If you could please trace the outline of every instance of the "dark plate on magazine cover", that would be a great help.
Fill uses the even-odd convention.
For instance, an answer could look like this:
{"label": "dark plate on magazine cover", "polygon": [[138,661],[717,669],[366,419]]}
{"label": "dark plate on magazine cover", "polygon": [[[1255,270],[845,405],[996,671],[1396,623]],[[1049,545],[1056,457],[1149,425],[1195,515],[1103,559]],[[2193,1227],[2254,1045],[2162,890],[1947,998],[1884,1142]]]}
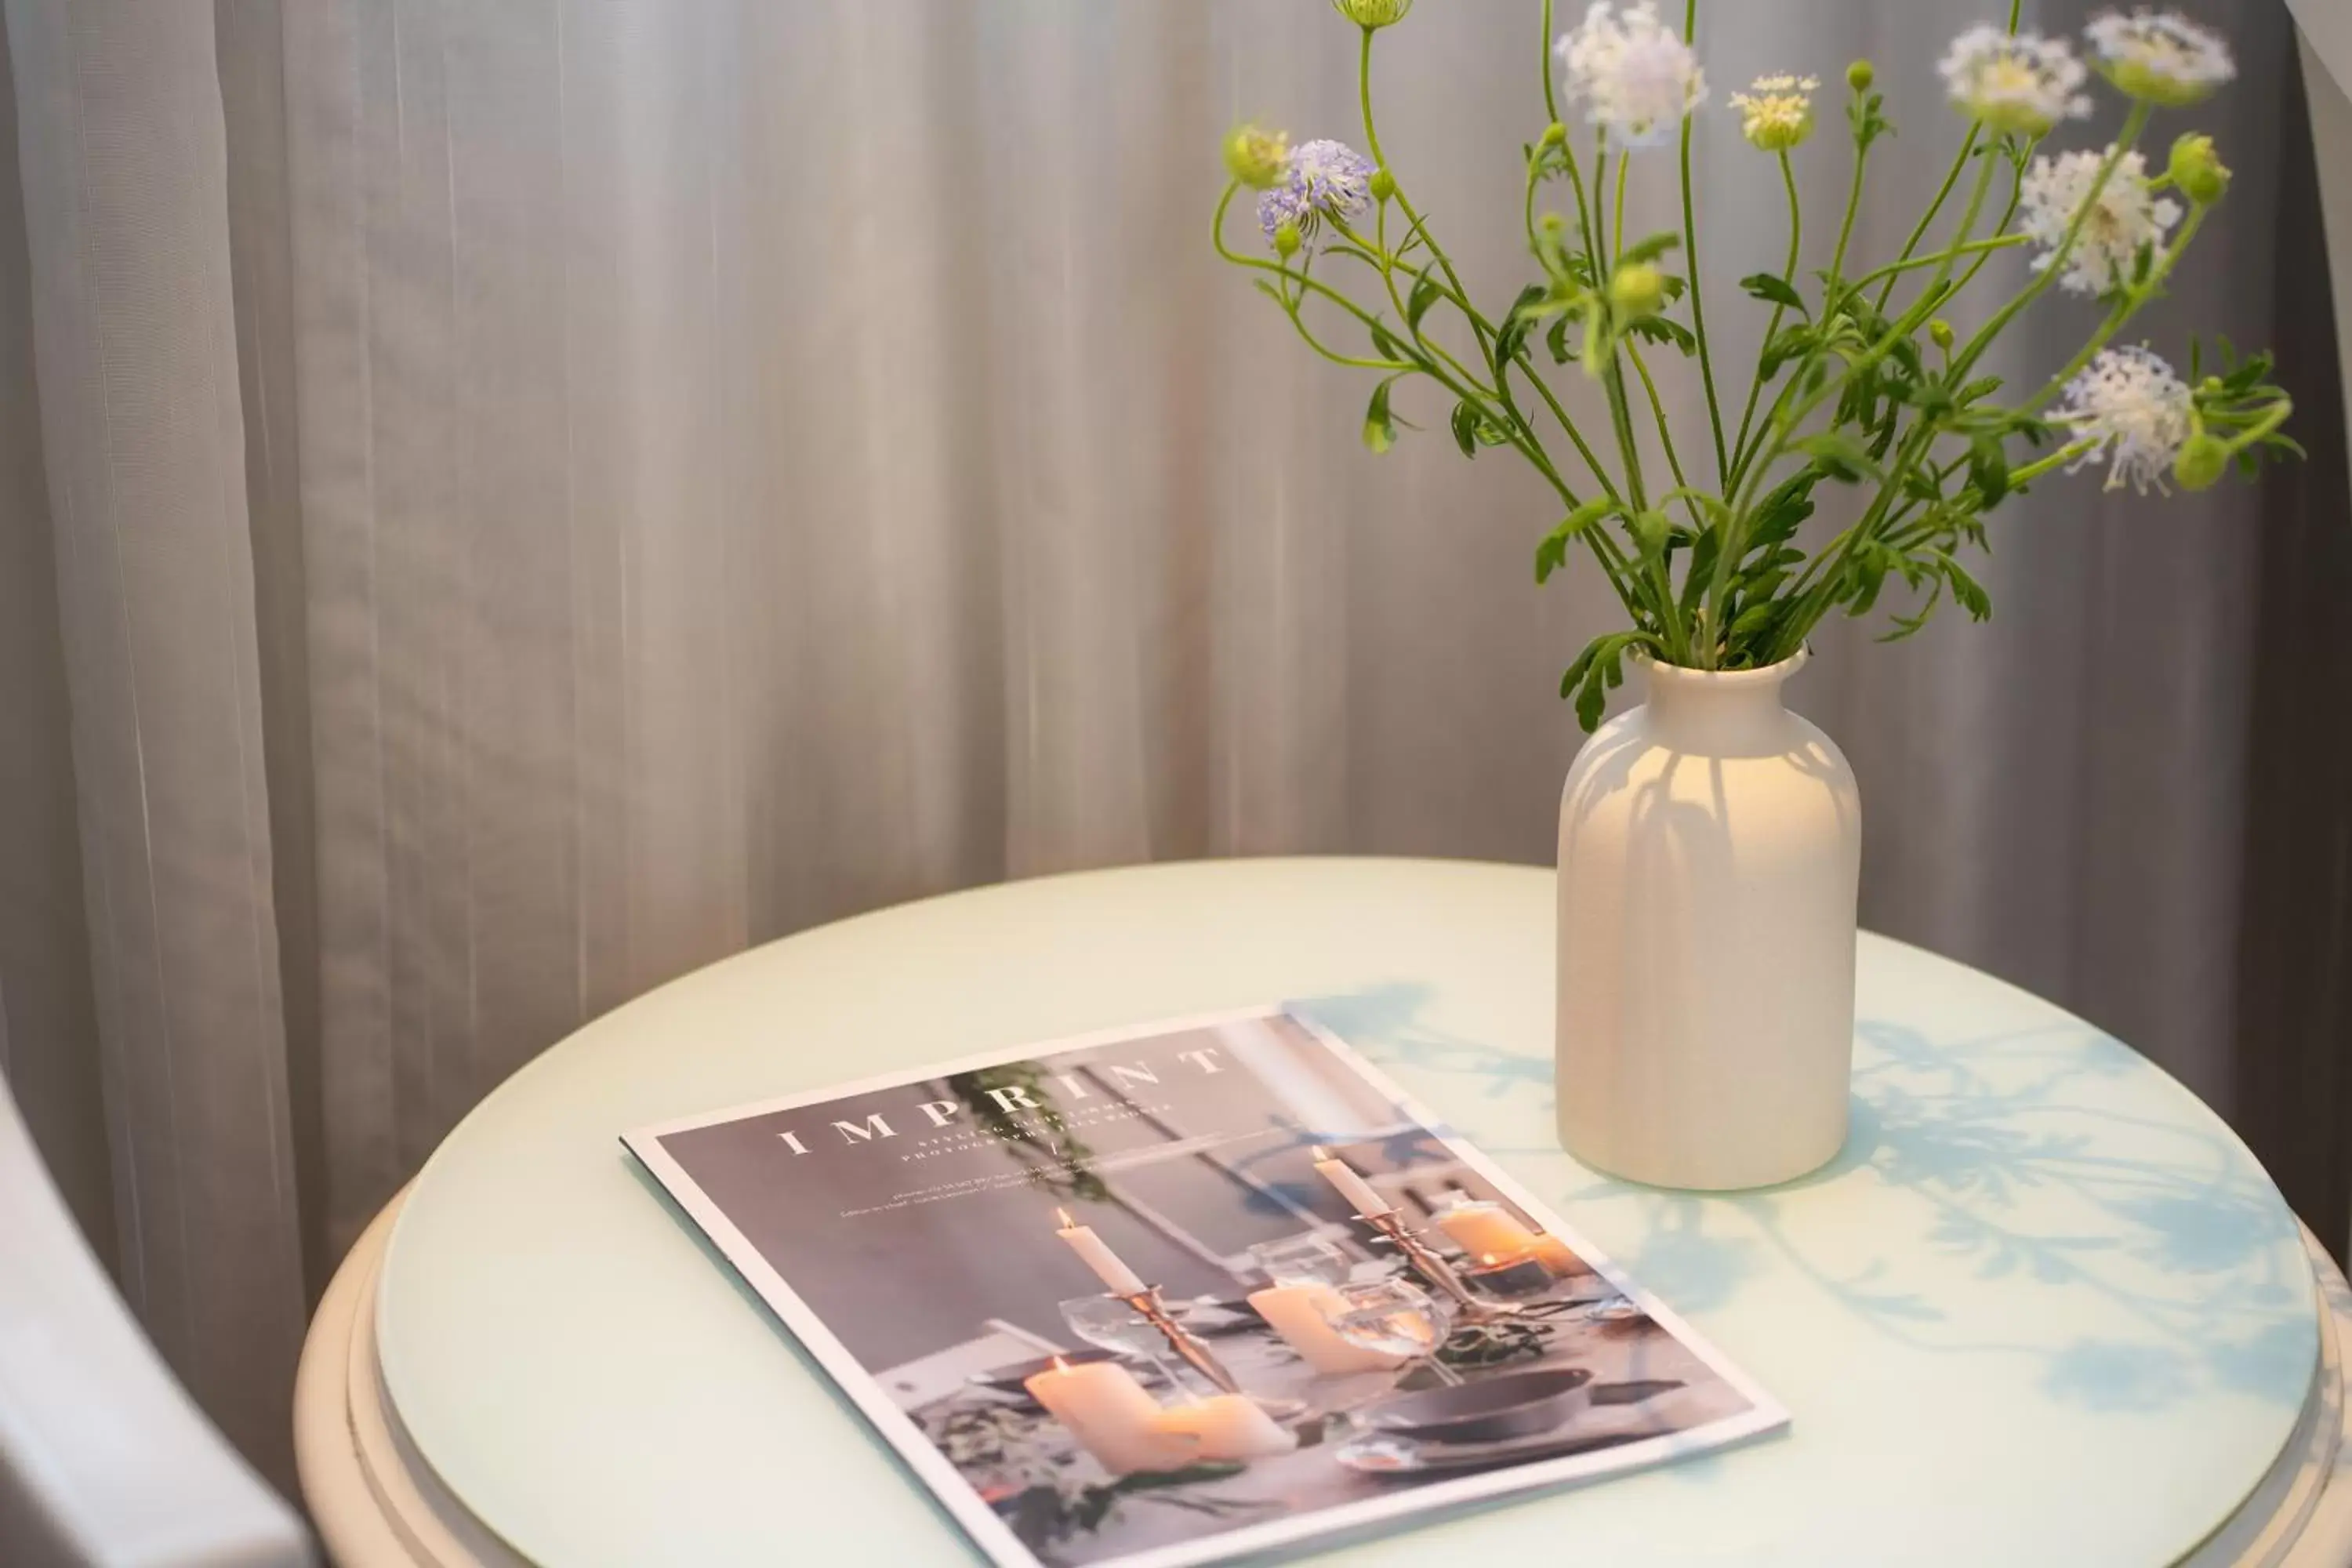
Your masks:
{"label": "dark plate on magazine cover", "polygon": [[1244,1301],[1232,1301],[1205,1298],[1187,1305],[1179,1320],[1188,1331],[1202,1338],[1216,1338],[1264,1329],[1266,1322]]}
{"label": "dark plate on magazine cover", "polygon": [[[1071,1366],[1121,1360],[1117,1352],[1102,1348],[1085,1348],[1048,1355],[971,1374],[967,1380],[971,1384],[1028,1399],[1025,1380],[1051,1369],[1056,1362]],[[1156,1375],[1145,1368],[1133,1368],[1140,1382],[1153,1382]]]}
{"label": "dark plate on magazine cover", "polygon": [[1582,1367],[1553,1367],[1496,1374],[1473,1383],[1402,1394],[1363,1410],[1358,1418],[1379,1430],[1420,1440],[1453,1444],[1492,1443],[1553,1433],[1591,1404],[1592,1372]]}

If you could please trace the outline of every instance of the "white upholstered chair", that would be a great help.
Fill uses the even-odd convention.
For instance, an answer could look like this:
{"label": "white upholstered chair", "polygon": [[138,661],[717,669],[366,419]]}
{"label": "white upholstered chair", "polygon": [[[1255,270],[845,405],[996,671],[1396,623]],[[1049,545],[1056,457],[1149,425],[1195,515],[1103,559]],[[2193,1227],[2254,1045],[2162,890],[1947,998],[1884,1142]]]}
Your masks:
{"label": "white upholstered chair", "polygon": [[299,1518],[235,1453],[192,1402],[136,1324],[64,1205],[4,1083],[0,1084],[0,1562],[11,1568],[289,1568],[316,1561]]}

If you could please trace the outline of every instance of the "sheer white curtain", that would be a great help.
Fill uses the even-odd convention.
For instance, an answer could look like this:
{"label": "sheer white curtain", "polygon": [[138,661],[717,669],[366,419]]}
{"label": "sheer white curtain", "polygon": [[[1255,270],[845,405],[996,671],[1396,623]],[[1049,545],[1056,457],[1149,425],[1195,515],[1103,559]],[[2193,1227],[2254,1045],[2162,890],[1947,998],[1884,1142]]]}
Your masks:
{"label": "sheer white curtain", "polygon": [[[968,882],[1154,857],[1324,849],[1549,859],[1558,784],[1579,739],[1552,679],[1611,608],[1591,581],[1532,584],[1545,494],[1498,453],[1465,464],[1432,405],[1403,410],[1430,430],[1376,460],[1357,441],[1365,386],[1312,358],[1207,245],[1218,132],[1243,112],[1354,140],[1352,38],[1319,3],[1049,0],[7,0],[29,274],[0,305],[35,325],[0,386],[37,384],[40,434],[0,594],[56,618],[61,653],[0,690],[37,763],[7,771],[0,1009],[10,1077],[61,1085],[28,1109],[90,1214],[110,1215],[125,1284],[176,1363],[248,1449],[282,1470],[285,1394],[305,1289],[467,1105],[580,1020],[693,964],[814,921]],[[1884,650],[1833,629],[1798,690],[1861,771],[1869,823],[1865,917],[2074,1004],[2217,1095],[2227,1079],[2251,499],[2116,504],[2083,478],[2006,511],[1990,575],[2000,618]],[[1518,284],[1517,147],[1541,127],[1534,5],[1425,3],[1381,49],[1382,141],[1477,290],[1505,300]],[[1718,100],[1753,72],[1877,58],[1900,117],[1855,245],[1891,253],[1958,137],[1934,96],[1932,58],[1961,14],[1843,0],[1706,1],[1701,38]],[[2265,325],[2279,18],[2232,16],[2250,82],[2210,116],[2242,174],[2230,221],[2175,289],[2200,321],[2257,339]],[[1785,233],[1777,184],[1716,112],[1700,146],[1702,253],[1715,326],[1748,346],[1760,326],[1731,279],[1773,262]],[[1832,233],[1848,157],[1833,113],[1803,155],[1811,236]],[[1635,200],[1668,222],[1664,161]],[[55,1066],[103,1047],[102,1085]],[[53,847],[79,832],[78,888]]]}

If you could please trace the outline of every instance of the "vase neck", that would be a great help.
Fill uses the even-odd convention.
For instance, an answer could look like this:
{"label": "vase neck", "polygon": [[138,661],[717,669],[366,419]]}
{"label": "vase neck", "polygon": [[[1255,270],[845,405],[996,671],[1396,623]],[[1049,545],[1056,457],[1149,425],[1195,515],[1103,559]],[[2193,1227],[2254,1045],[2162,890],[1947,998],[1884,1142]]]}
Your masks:
{"label": "vase neck", "polygon": [[1803,664],[1807,654],[1801,652],[1766,668],[1717,672],[1645,662],[1647,725],[1658,741],[1682,751],[1714,755],[1761,754],[1781,750],[1789,741],[1789,718],[1782,700],[1783,683]]}

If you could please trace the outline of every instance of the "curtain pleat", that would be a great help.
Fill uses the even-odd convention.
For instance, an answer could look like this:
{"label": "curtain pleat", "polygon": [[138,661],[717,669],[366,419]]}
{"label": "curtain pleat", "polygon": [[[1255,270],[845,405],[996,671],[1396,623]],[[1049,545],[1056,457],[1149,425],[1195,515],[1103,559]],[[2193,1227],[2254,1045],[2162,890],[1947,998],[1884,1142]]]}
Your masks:
{"label": "curtain pleat", "polygon": [[159,1345],[214,1417],[267,1470],[289,1476],[291,1360],[304,1321],[299,1209],[291,1153],[258,678],[256,614],[226,220],[224,125],[209,8],[134,8],[8,0],[6,19],[16,88],[34,337],[95,990],[123,1290]]}

